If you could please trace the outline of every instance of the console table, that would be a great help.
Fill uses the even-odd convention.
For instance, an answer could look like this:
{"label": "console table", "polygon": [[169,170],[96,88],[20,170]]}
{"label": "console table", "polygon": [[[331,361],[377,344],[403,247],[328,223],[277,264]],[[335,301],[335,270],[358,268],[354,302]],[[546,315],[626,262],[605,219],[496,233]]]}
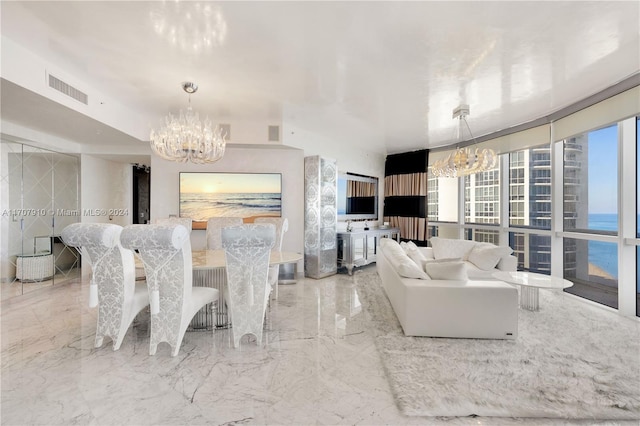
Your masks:
{"label": "console table", "polygon": [[346,266],[349,275],[352,275],[354,267],[363,266],[376,261],[377,249],[380,238],[393,238],[399,241],[400,237],[400,228],[374,228],[367,230],[355,230],[351,231],[337,232],[337,261],[338,267]]}

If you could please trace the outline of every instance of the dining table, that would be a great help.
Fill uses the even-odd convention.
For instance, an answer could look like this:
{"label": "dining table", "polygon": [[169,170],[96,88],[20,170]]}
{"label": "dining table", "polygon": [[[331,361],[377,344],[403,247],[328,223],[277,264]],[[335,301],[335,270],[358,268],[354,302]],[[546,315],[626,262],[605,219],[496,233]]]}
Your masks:
{"label": "dining table", "polygon": [[[214,328],[227,328],[231,325],[225,300],[225,295],[227,291],[226,270],[226,258],[224,249],[208,249],[204,250],[192,250],[192,258],[193,280],[192,285],[217,289],[219,293],[216,310],[214,312],[211,306],[205,306],[194,316],[190,324],[189,330],[208,330]],[[303,259],[302,253],[283,251],[271,251],[269,263],[270,266],[295,263]],[[144,267],[136,255],[136,265],[139,269]]]}
{"label": "dining table", "polygon": [[[215,314],[211,310],[210,306],[202,308],[194,317],[190,325],[190,329],[197,330],[201,329],[222,328],[227,328],[231,325],[225,300],[225,295],[227,291],[226,268],[226,258],[224,249],[213,249],[209,250],[195,250],[192,252],[193,286],[198,286],[216,288],[219,292],[219,297]],[[296,263],[304,257],[301,253],[282,251],[271,251],[269,263],[270,266],[292,263]]]}

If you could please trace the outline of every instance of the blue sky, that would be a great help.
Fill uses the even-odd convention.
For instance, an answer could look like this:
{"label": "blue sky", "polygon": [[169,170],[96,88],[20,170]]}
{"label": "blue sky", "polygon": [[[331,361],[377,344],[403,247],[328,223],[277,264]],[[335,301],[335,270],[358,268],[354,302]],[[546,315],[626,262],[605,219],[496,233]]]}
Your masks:
{"label": "blue sky", "polygon": [[191,173],[185,172],[180,172],[180,193],[187,193],[281,193],[281,174],[277,173],[241,173],[195,172]]}

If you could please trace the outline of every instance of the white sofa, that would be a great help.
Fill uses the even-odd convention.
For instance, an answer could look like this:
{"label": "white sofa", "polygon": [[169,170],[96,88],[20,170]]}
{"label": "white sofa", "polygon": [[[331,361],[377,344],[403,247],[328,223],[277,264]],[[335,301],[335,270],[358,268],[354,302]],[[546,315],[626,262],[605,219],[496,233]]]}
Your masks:
{"label": "white sofa", "polygon": [[462,260],[466,266],[468,276],[470,280],[493,279],[492,274],[496,271],[500,270],[505,271],[517,271],[517,258],[511,254],[513,250],[509,247],[499,247],[489,243],[482,243],[474,241],[432,237],[430,241],[433,247],[421,247],[419,249],[428,260],[432,259],[455,258]]}
{"label": "white sofa", "polygon": [[[463,338],[516,339],[518,331],[518,293],[515,287],[502,281],[486,279],[481,280],[473,279],[430,279],[393,239],[381,239],[376,265],[385,292],[406,335],[417,336]],[[514,270],[517,264],[506,255],[498,261],[497,269],[508,267]],[[420,248],[420,251],[428,256],[432,250]],[[442,254],[442,250],[436,250],[436,254]],[[412,276],[421,276],[421,278],[409,278]],[[419,275],[420,270],[424,276]],[[404,254],[404,259],[399,252]]]}

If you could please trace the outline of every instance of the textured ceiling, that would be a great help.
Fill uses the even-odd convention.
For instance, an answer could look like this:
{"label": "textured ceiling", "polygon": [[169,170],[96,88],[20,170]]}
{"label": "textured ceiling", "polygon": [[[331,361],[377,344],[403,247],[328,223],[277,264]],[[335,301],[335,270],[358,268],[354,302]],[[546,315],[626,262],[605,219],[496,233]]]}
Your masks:
{"label": "textured ceiling", "polygon": [[[454,108],[463,102],[471,106],[470,125],[475,137],[543,117],[637,73],[640,68],[640,2],[631,2],[291,2],[5,2],[1,3],[2,34],[132,109],[160,118],[185,106],[187,100],[179,85],[183,80],[197,81],[201,90],[191,98],[195,109],[222,122],[233,118],[281,121],[289,110],[306,109],[342,114],[374,131],[388,153],[445,145],[454,141],[456,124],[451,115]],[[20,100],[19,95],[7,102],[3,91],[3,115],[18,120],[40,120],[39,126],[47,128],[46,119],[11,106]]]}

